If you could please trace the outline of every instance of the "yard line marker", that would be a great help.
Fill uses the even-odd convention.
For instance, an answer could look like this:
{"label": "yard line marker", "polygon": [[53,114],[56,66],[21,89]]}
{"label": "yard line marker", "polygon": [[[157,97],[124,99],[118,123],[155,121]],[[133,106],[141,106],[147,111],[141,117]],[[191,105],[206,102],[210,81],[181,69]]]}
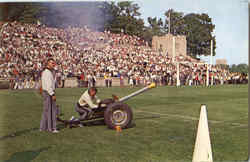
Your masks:
{"label": "yard line marker", "polygon": [[201,107],[200,116],[197,133],[195,145],[194,149],[192,162],[213,162],[212,151],[210,139],[209,132],[207,117],[206,105],[202,105]]}

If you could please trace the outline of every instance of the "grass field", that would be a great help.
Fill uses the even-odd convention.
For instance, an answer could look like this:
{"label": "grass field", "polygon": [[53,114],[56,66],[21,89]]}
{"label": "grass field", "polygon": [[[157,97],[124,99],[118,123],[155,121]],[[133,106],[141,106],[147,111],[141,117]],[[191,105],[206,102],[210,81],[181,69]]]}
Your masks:
{"label": "grass field", "polygon": [[[210,88],[202,87],[158,87],[138,96],[137,96],[126,102],[133,109],[134,117],[132,128],[126,129],[119,133],[113,130],[108,129],[105,125],[91,125],[81,128],[68,129],[59,124],[60,133],[56,134],[52,134],[44,132],[39,132],[39,127],[42,111],[42,98],[35,90],[0,90],[0,112],[1,116],[0,125],[0,159],[5,162],[146,162],[191,161],[192,157],[200,112],[200,108],[201,104],[206,104],[208,115],[210,136],[214,161],[242,161],[247,159],[248,155],[248,85],[226,85],[224,86],[215,86]],[[77,116],[73,109],[75,103],[85,89],[73,88],[66,88],[64,89],[57,89],[57,104],[61,106],[63,114],[62,118],[69,119],[72,115]],[[114,93],[121,97],[129,94],[140,88],[114,88],[98,88],[98,96],[103,99],[108,98]]]}

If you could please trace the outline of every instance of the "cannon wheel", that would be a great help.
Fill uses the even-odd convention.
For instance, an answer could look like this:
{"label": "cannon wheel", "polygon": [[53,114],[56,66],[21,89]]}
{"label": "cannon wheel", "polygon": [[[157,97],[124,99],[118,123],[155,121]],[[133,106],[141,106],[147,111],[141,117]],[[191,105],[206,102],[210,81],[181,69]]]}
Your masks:
{"label": "cannon wheel", "polygon": [[119,102],[109,105],[108,107],[105,111],[104,114],[104,119],[105,123],[109,128],[114,129],[115,129],[116,126],[120,126],[122,128],[127,128],[131,123],[133,116],[133,114],[131,108],[126,104]]}

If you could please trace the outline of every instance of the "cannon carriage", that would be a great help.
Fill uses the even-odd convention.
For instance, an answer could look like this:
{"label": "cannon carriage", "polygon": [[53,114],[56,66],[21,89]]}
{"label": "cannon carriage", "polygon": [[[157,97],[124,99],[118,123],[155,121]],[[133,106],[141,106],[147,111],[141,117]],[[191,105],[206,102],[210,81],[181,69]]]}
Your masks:
{"label": "cannon carriage", "polygon": [[[93,110],[92,114],[88,115],[87,119],[83,121],[89,121],[97,119],[103,119],[104,117],[104,123],[111,129],[115,129],[117,125],[118,126],[123,129],[126,128],[130,126],[133,119],[133,113],[131,107],[125,103],[123,102],[146,91],[155,87],[155,83],[151,83],[151,84],[127,96],[123,97],[119,99],[117,96],[113,95],[112,94],[112,98],[103,100],[100,104],[99,102],[99,107]],[[61,120],[65,123],[69,121],[65,121]]]}

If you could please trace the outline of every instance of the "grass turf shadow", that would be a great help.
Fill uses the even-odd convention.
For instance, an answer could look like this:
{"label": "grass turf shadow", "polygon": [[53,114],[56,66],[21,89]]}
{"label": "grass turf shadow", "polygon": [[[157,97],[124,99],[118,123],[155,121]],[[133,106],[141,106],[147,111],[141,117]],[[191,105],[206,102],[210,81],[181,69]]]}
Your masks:
{"label": "grass turf shadow", "polygon": [[[104,121],[105,120],[100,119],[102,120],[89,121],[85,121],[81,122],[82,125],[86,127],[101,126],[102,126],[106,125]],[[80,126],[76,125],[72,125],[72,126],[71,130],[73,128],[77,128]]]}
{"label": "grass turf shadow", "polygon": [[[37,131],[40,129],[38,128],[31,128],[27,129],[15,132],[5,136],[0,137],[0,141],[7,140],[5,139],[13,138],[24,135],[25,134],[27,134],[33,131]],[[64,124],[58,124],[57,127],[60,131],[61,130],[65,128]]]}
{"label": "grass turf shadow", "polygon": [[24,134],[30,133],[32,131],[39,130],[39,128],[29,128],[31,129],[27,129],[15,132],[5,136],[0,137],[0,141],[3,140],[10,138],[12,138],[20,136]]}
{"label": "grass turf shadow", "polygon": [[46,147],[36,150],[31,150],[19,152],[17,152],[12,155],[11,156],[9,159],[4,161],[5,162],[30,162],[36,158],[41,152],[46,151],[50,149],[50,147]]}

